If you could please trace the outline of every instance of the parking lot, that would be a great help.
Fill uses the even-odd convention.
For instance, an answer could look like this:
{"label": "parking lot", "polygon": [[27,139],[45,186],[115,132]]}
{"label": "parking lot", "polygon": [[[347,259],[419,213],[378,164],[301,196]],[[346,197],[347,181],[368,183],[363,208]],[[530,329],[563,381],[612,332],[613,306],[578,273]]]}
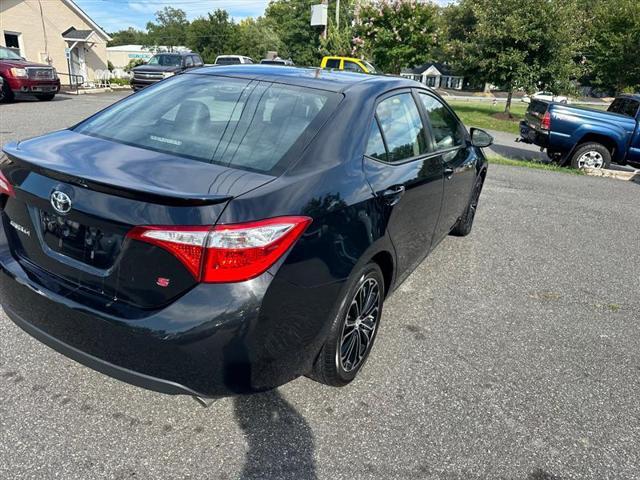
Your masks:
{"label": "parking lot", "polygon": [[[206,410],[187,397],[170,397],[128,386],[79,365],[35,341],[0,313],[0,478],[125,479],[193,478],[220,479],[510,479],[534,480],[640,478],[640,300],[638,293],[640,258],[640,184],[515,167],[491,165],[472,235],[465,238],[448,237],[386,302],[381,329],[371,357],[357,381],[342,389],[332,389],[302,378],[264,395],[222,399]],[[0,141],[4,143],[68,126],[125,95],[121,94],[59,96],[50,103],[32,101],[0,105]]]}

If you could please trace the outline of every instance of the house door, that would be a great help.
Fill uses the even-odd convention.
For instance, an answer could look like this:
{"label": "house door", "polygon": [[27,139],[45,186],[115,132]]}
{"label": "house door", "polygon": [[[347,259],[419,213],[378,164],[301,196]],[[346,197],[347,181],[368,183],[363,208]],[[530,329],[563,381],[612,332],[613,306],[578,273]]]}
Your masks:
{"label": "house door", "polygon": [[82,79],[75,77],[71,77],[71,83],[76,84],[81,84],[86,83],[87,79],[87,73],[86,68],[84,47],[81,45],[77,45],[71,49],[70,54],[70,73],[74,76],[80,75]]}

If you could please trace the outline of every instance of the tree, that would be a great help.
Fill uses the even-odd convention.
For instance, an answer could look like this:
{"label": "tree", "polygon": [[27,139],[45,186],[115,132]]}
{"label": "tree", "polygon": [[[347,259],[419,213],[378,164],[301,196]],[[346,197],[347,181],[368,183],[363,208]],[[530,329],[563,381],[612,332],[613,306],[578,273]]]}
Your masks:
{"label": "tree", "polygon": [[129,28],[115,32],[110,34],[112,40],[108,42],[107,46],[111,46],[128,45],[132,44],[135,45],[143,45],[148,43],[147,34],[146,32],[130,27]]}
{"label": "tree", "polygon": [[433,59],[437,38],[437,24],[438,8],[435,4],[427,2],[417,2],[413,0],[396,0],[391,2],[387,0],[375,0],[356,5],[353,43],[357,53],[370,58],[383,72],[400,74],[401,68],[412,67]]}
{"label": "tree", "polygon": [[263,17],[259,17],[258,19],[248,18],[242,20],[238,23],[235,44],[236,51],[249,56],[258,61],[266,56],[267,52],[272,51],[278,52],[278,55],[283,58],[289,58],[289,51],[281,40],[279,36]]}
{"label": "tree", "polygon": [[163,45],[168,47],[171,52],[175,46],[186,45],[187,30],[189,23],[186,17],[186,12],[182,10],[167,6],[163,9],[155,13],[156,23],[152,22],[148,22],[146,27],[148,32],[148,37],[149,45]]}
{"label": "tree", "polygon": [[595,84],[606,88],[613,89],[617,92],[626,91],[637,91],[640,87],[640,56],[638,50],[640,43],[640,3],[636,0],[600,0],[586,10],[590,15],[590,36],[591,42],[587,52],[587,63],[591,70]]}
{"label": "tree", "polygon": [[296,64],[301,65],[319,65],[320,59],[320,30],[310,26],[311,6],[319,2],[317,0],[274,0],[267,6],[264,17],[265,24],[271,28],[278,36]]}
{"label": "tree", "polygon": [[217,9],[213,13],[209,13],[206,18],[202,17],[196,19],[192,21],[187,30],[186,37],[186,44],[190,49],[199,53],[206,63],[213,63],[218,55],[225,54],[234,53],[236,48],[237,40],[237,25],[231,21],[228,14],[225,10]]}
{"label": "tree", "polygon": [[464,0],[451,9],[459,8],[458,13],[453,10],[448,13],[450,19],[463,19],[462,25],[449,26],[446,30],[455,39],[454,50],[456,63],[462,67],[467,75],[472,74],[479,80],[496,84],[509,92],[504,111],[509,114],[513,92],[517,89],[531,90],[541,88],[549,88],[559,92],[569,91],[574,80],[580,76],[580,62],[582,42],[580,9],[576,0],[564,0],[560,2],[552,0]]}

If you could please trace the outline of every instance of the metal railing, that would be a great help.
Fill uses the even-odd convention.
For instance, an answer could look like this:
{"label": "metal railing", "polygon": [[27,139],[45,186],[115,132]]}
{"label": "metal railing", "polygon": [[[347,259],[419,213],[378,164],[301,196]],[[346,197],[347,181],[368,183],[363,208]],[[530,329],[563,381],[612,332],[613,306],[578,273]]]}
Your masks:
{"label": "metal railing", "polygon": [[81,75],[73,74],[58,72],[58,76],[64,76],[69,77],[68,83],[67,83],[70,89],[75,87],[76,94],[78,92],[80,87],[84,84],[85,80],[83,76]]}

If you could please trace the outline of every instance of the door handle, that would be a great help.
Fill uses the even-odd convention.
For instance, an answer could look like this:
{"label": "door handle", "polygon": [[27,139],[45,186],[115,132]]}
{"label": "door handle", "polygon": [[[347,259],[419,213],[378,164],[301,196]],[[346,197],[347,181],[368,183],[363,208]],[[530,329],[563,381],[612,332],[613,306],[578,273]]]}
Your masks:
{"label": "door handle", "polygon": [[395,185],[386,189],[380,193],[384,200],[387,205],[392,206],[398,203],[405,192],[405,188],[404,185]]}
{"label": "door handle", "polygon": [[450,168],[451,167],[446,167],[444,170],[444,175],[447,179],[451,179],[454,173],[454,169]]}

